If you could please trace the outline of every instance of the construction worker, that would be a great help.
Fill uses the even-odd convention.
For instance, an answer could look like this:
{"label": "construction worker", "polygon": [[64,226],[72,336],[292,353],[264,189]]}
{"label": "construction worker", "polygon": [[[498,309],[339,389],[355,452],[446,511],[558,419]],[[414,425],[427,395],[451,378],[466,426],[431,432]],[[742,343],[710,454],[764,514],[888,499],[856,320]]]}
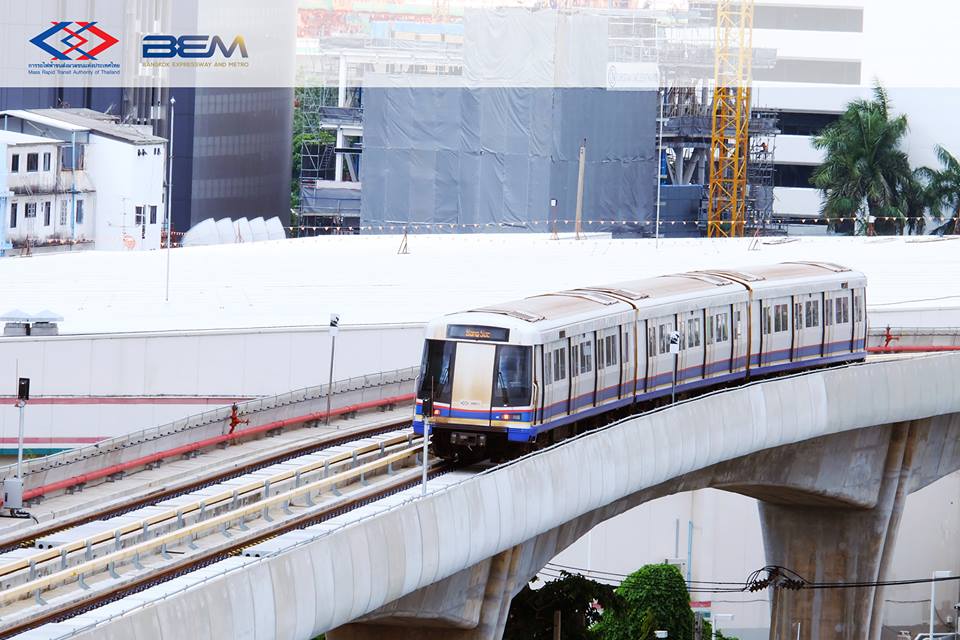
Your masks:
{"label": "construction worker", "polygon": [[241,419],[239,416],[239,411],[237,403],[233,403],[231,407],[230,426],[228,434],[233,434],[236,427],[240,424],[249,424],[249,419]]}

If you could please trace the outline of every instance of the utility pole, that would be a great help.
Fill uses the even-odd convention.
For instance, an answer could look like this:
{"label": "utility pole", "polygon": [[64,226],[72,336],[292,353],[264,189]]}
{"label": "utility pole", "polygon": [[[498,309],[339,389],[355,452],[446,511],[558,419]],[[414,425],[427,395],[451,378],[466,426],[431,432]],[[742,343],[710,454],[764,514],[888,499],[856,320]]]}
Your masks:
{"label": "utility pole", "polygon": [[562,619],[560,610],[555,610],[553,618],[553,640],[561,640],[561,619]]}
{"label": "utility pole", "polygon": [[172,236],[172,178],[174,138],[175,97],[171,97],[169,102],[170,108],[170,122],[168,146],[168,167],[166,221],[167,240],[166,263],[166,275],[165,302],[169,302],[170,267]]}
{"label": "utility pole", "polygon": [[581,239],[582,227],[582,213],[585,169],[586,139],[584,139],[580,147],[579,152],[578,180],[577,187],[576,214],[575,223],[575,236],[577,240]]}

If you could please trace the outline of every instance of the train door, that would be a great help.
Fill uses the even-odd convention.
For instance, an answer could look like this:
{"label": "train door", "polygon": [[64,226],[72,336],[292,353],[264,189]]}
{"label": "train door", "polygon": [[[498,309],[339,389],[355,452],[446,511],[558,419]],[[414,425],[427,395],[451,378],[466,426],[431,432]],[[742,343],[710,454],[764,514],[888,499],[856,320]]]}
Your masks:
{"label": "train door", "polygon": [[645,322],[641,321],[639,323],[631,322],[623,326],[623,339],[621,343],[622,351],[623,386],[622,393],[623,397],[635,396],[638,391],[642,391],[643,385],[642,381],[638,383],[638,379],[645,375],[646,357]]}
{"label": "train door", "polygon": [[749,302],[743,302],[731,304],[731,351],[734,371],[745,370],[750,366],[750,353],[756,353],[756,347],[752,346],[755,340],[759,344],[759,337],[756,330],[752,328],[755,316],[751,316]]}
{"label": "train door", "polygon": [[621,372],[620,326],[596,332],[597,337],[595,353],[597,378],[596,405],[620,398]]}
{"label": "train door", "polygon": [[569,395],[567,340],[563,339],[544,345],[544,383],[541,392],[543,396],[543,414],[542,419],[545,423],[558,416],[566,415]]}
{"label": "train door", "polygon": [[865,349],[866,345],[867,320],[865,306],[865,290],[861,288],[853,290],[853,306],[852,311],[853,333],[853,351],[861,351]]}
{"label": "train door", "polygon": [[792,334],[790,352],[790,360],[795,361],[799,359],[801,346],[803,341],[803,331],[804,327],[803,318],[803,304],[799,296],[791,296],[791,303],[792,307],[791,316],[791,328]]}
{"label": "train door", "polygon": [[490,427],[491,396],[496,345],[465,342],[460,342],[457,346],[455,369],[453,379],[453,388],[451,400],[451,417],[465,424]]}
{"label": "train door", "polygon": [[570,357],[571,386],[570,399],[570,412],[574,413],[583,408],[593,407],[596,381],[595,372],[594,346],[595,332],[589,332],[571,338]]}
{"label": "train door", "polygon": [[710,377],[717,375],[722,375],[731,371],[732,363],[730,320],[731,306],[708,308],[706,312],[704,339],[705,343],[705,376]]}
{"label": "train door", "polygon": [[681,384],[686,382],[699,380],[703,373],[704,356],[703,325],[704,313],[702,309],[698,309],[679,314],[681,339],[681,348],[678,365],[677,378],[677,383]]}
{"label": "train door", "polygon": [[668,388],[672,383],[674,360],[674,355],[670,353],[670,336],[676,329],[676,315],[668,315],[648,320],[648,337],[653,343],[648,354],[647,391]]}

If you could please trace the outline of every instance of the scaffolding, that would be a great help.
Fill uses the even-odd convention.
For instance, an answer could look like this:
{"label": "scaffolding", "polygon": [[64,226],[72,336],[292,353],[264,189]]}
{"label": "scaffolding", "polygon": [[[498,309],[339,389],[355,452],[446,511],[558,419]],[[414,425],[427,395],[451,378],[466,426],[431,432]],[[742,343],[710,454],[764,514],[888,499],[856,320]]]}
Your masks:
{"label": "scaffolding", "polygon": [[300,149],[298,235],[317,235],[335,233],[356,233],[359,229],[359,175],[359,160],[360,146],[348,143],[351,138],[358,138],[362,133],[362,110],[358,89],[320,87],[301,90],[296,107],[301,124]]}

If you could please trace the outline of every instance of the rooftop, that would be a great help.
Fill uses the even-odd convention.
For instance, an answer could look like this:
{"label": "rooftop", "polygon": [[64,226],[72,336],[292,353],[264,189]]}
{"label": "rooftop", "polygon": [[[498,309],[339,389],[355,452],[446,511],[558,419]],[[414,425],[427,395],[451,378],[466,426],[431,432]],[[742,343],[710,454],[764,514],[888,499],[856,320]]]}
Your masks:
{"label": "rooftop", "polygon": [[10,146],[21,145],[56,144],[62,144],[61,140],[26,134],[17,132],[0,130],[0,143],[6,144]]}
{"label": "rooftop", "polygon": [[34,313],[47,308],[63,316],[60,333],[97,333],[325,325],[330,312],[340,312],[342,325],[424,322],[440,315],[491,305],[533,295],[699,269],[733,269],[796,260],[835,262],[867,274],[870,311],[909,312],[917,319],[928,309],[950,309],[960,327],[960,239],[918,238],[805,238],[761,242],[751,251],[752,240],[663,239],[658,250],[653,240],[622,240],[599,234],[579,241],[536,234],[410,235],[409,254],[398,254],[399,236],[335,236],[175,249],[171,251],[170,303],[164,303],[165,252],[82,252],[0,259],[0,298],[6,306]]}
{"label": "rooftop", "polygon": [[149,126],[126,124],[120,124],[115,116],[83,108],[63,108],[59,109],[3,110],[0,115],[6,115],[35,123],[43,127],[55,128],[72,132],[91,131],[97,134],[135,144],[155,145],[166,143],[165,139],[152,134]]}

